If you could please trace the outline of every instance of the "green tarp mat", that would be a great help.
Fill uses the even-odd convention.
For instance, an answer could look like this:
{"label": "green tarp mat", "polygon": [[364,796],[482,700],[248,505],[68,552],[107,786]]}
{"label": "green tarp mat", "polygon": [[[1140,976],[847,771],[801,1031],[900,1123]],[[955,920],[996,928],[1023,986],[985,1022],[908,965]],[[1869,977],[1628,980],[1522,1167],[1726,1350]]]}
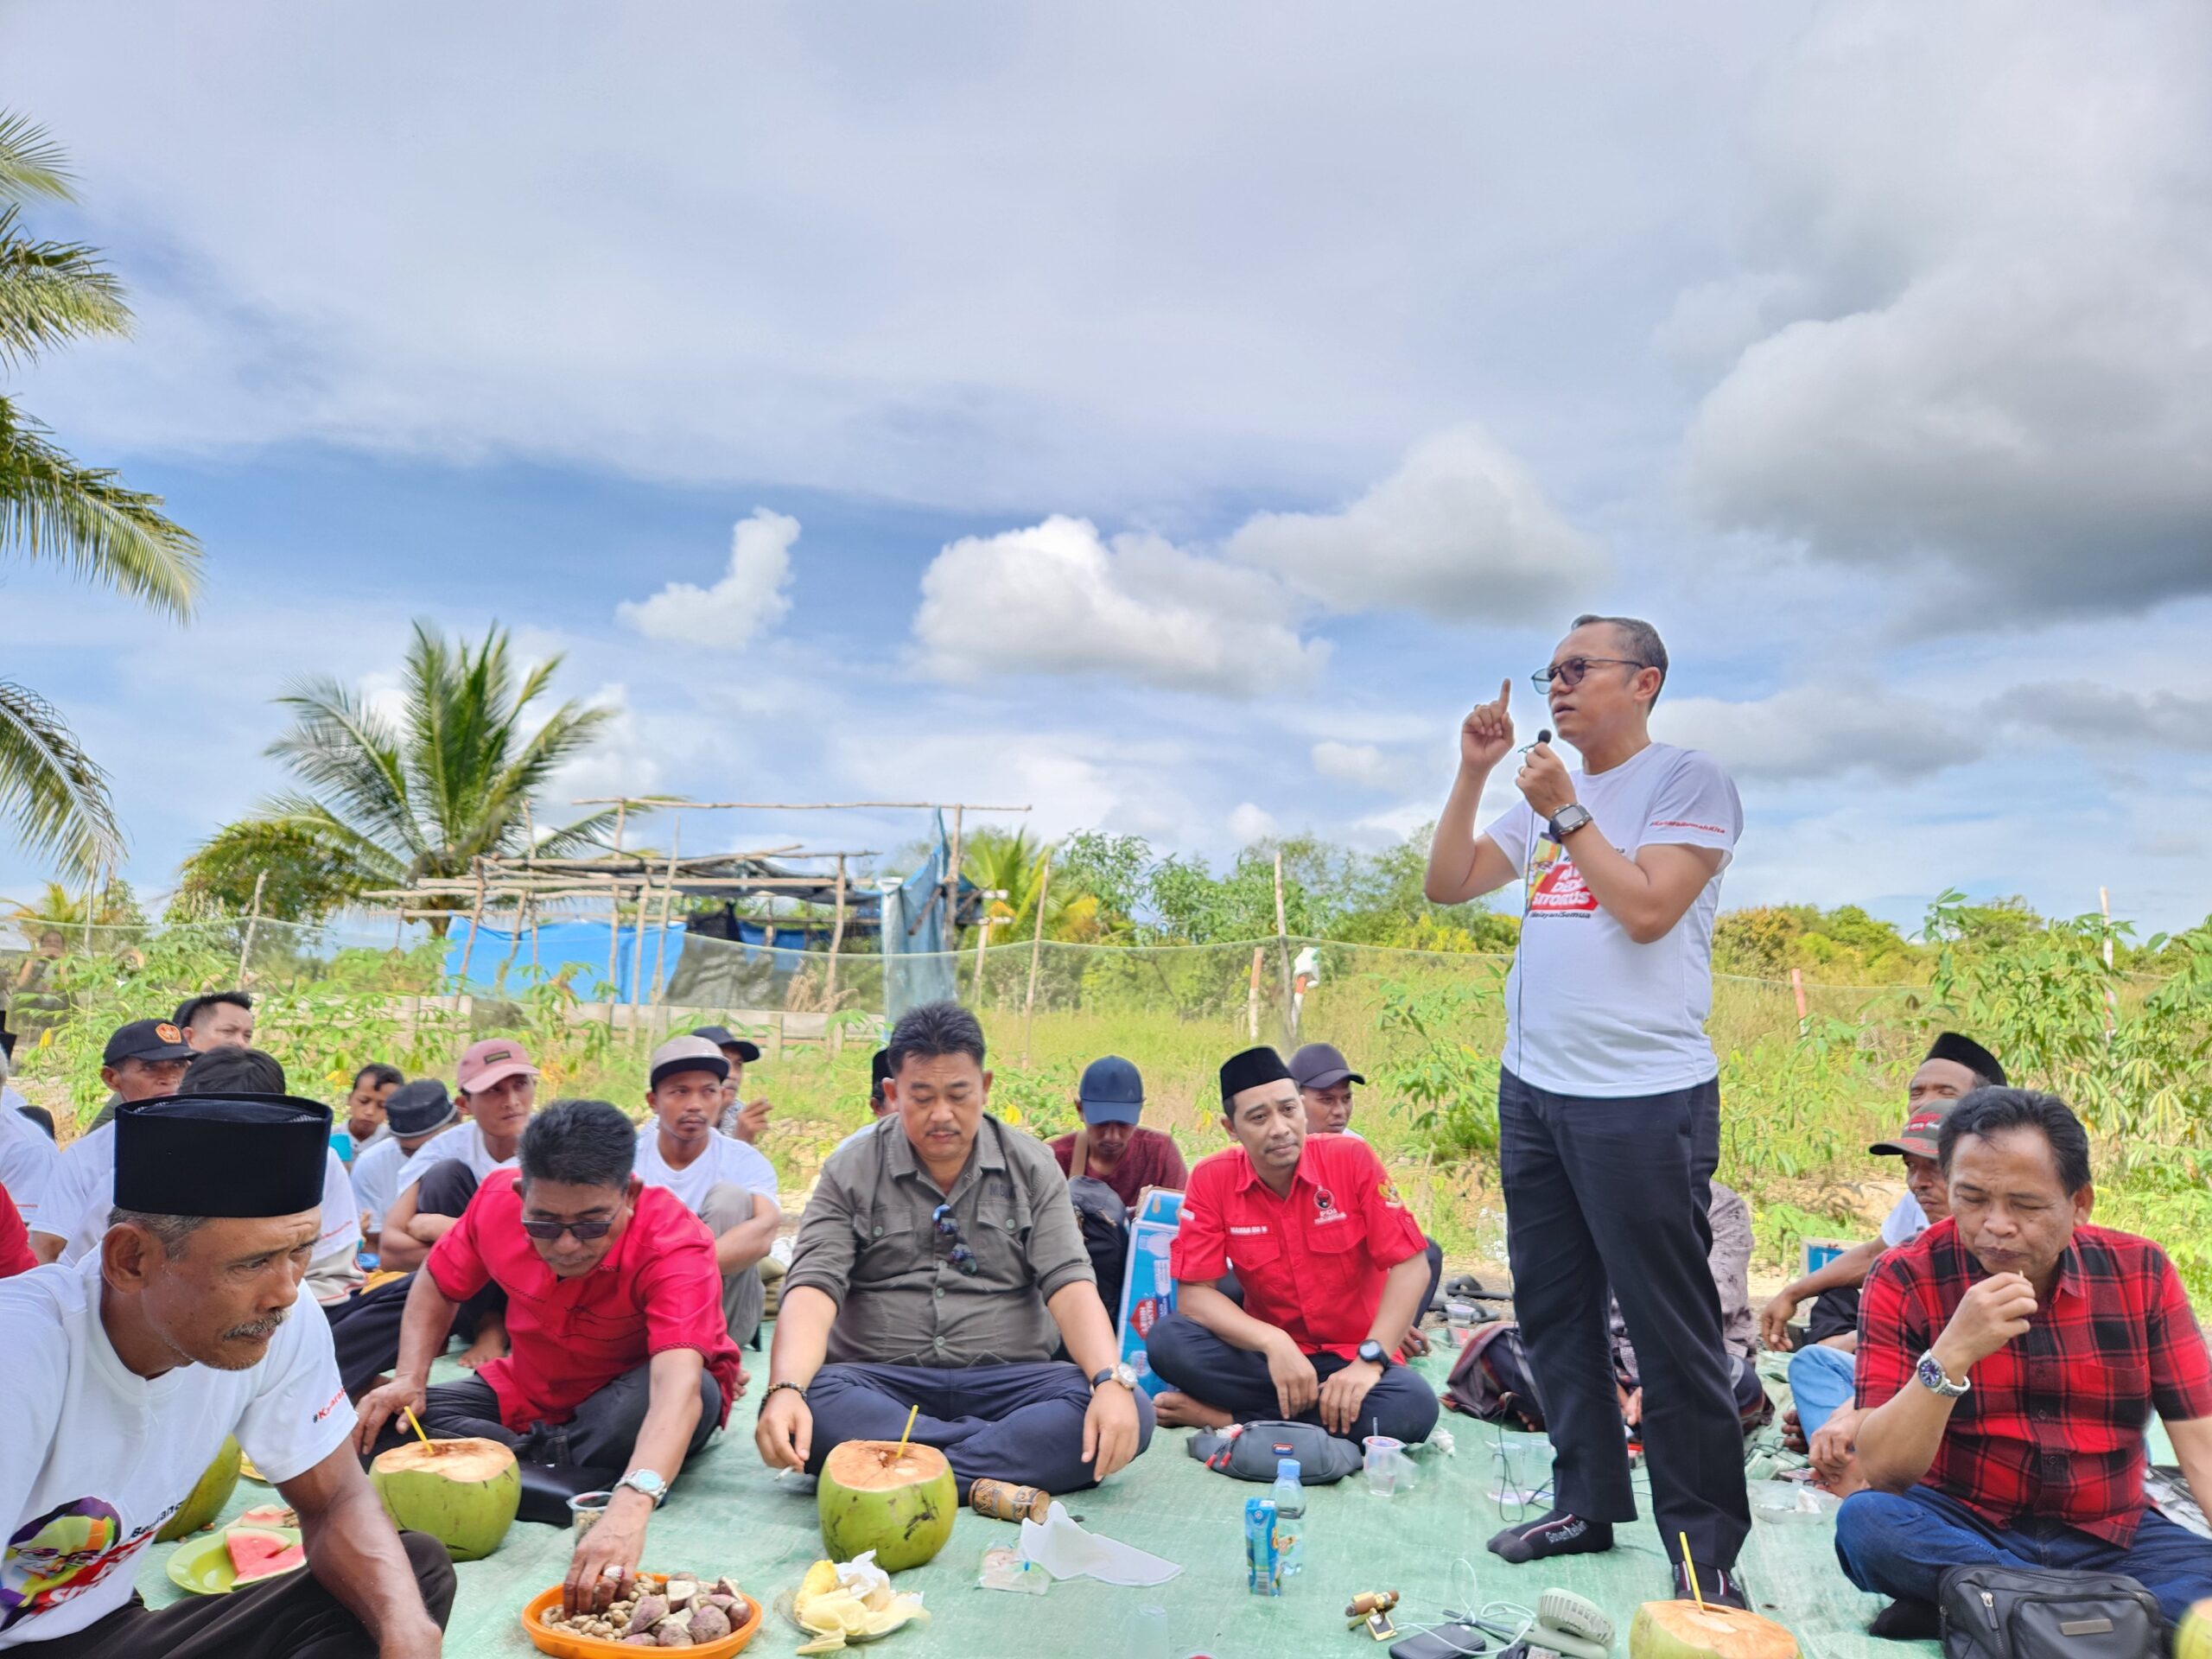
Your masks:
{"label": "green tarp mat", "polygon": [[[1279,1600],[1252,1597],[1244,1587],[1243,1502],[1267,1489],[1211,1473],[1185,1454],[1188,1431],[1160,1430],[1147,1454],[1098,1490],[1066,1496],[1067,1506],[1090,1529],[1180,1562],[1183,1574],[1154,1589],[1118,1588],[1081,1579],[1058,1583],[1042,1598],[981,1590],[976,1578],[986,1548],[1018,1542],[1018,1528],[963,1511],[947,1548],[931,1564],[898,1576],[899,1588],[923,1591],[932,1618],[859,1650],[869,1659],[1014,1658],[1040,1653],[1125,1659],[1172,1659],[1198,1652],[1227,1659],[1313,1654],[1380,1654],[1363,1632],[1348,1632],[1342,1609],[1363,1590],[1399,1590],[1401,1630],[1442,1619],[1446,1609],[1498,1601],[1533,1605],[1542,1589],[1557,1585],[1591,1599],[1615,1618],[1624,1656],[1627,1625],[1638,1603],[1669,1594],[1669,1573],[1648,1509],[1609,1554],[1511,1567],[1483,1549],[1487,1538],[1522,1512],[1493,1503],[1496,1427],[1446,1413],[1457,1453],[1422,1452],[1420,1485],[1409,1494],[1372,1497],[1358,1477],[1309,1493],[1305,1569]],[[766,1363],[748,1353],[754,1381],[721,1437],[684,1470],[673,1495],[651,1522],[645,1567],[729,1576],[767,1606],[822,1553],[813,1495],[763,1467],[750,1439]],[[1881,1602],[1846,1582],[1834,1558],[1831,1522],[1809,1518],[1757,1522],[1739,1567],[1757,1606],[1791,1630],[1810,1659],[1929,1659],[1936,1645],[1878,1642],[1863,1632]],[[534,1653],[519,1624],[520,1609],[534,1595],[563,1579],[573,1541],[567,1530],[518,1522],[492,1558],[462,1566],[445,1652],[467,1658]],[[149,1604],[163,1605],[182,1594],[167,1580],[168,1546],[153,1549],[137,1580]],[[804,1637],[772,1611],[747,1654],[790,1655]],[[1147,1647],[1136,1610],[1164,1609],[1166,1646]],[[270,1489],[243,1480],[226,1515],[271,1499]],[[1440,1386],[1443,1365],[1423,1362]]]}

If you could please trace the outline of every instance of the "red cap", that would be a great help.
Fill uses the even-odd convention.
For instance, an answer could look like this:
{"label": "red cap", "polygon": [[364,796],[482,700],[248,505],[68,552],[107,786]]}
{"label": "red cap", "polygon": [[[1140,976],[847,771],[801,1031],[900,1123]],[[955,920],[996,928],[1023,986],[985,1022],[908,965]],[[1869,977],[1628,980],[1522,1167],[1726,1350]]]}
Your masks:
{"label": "red cap", "polygon": [[539,1073],[518,1041],[505,1037],[484,1039],[471,1046],[459,1060],[456,1074],[460,1088],[463,1093],[474,1093],[509,1077],[519,1075],[537,1077]]}

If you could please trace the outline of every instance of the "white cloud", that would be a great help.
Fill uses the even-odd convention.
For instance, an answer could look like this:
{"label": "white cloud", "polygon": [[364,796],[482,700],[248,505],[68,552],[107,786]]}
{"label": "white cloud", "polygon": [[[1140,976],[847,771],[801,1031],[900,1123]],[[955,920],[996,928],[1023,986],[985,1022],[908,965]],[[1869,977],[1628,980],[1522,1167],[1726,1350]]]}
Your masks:
{"label": "white cloud", "polygon": [[2212,692],[2194,694],[2167,690],[2138,692],[2082,680],[2031,683],[2017,687],[1992,699],[1991,712],[2025,729],[2047,733],[2105,753],[2155,748],[2200,753],[2212,752]]}
{"label": "white cloud", "polygon": [[1463,426],[1440,433],[1415,447],[1395,472],[1338,512],[1258,512],[1231,536],[1224,550],[1230,559],[1280,573],[1339,613],[1397,607],[1504,624],[1555,618],[1595,588],[1611,571],[1605,551],[1570,527],[1548,501],[1529,468],[1478,428]]}
{"label": "white cloud", "polygon": [[1089,521],[1055,515],[1030,528],[957,541],[943,549],[925,572],[912,632],[924,671],[941,679],[968,682],[988,675],[1121,675],[1147,685],[1233,696],[1254,696],[1309,679],[1328,658],[1327,642],[1302,639],[1292,625],[1289,598],[1268,577],[1185,551],[1155,535],[1124,534],[1107,541]]}
{"label": "white cloud", "polygon": [[2094,611],[2134,612],[2175,595],[2212,591],[2212,218],[2201,121],[2212,92],[2212,13],[2177,0],[2126,9],[2043,9],[2032,17],[1994,1],[1935,10],[1891,0],[1827,10],[1769,90],[1758,136],[1768,173],[1751,220],[1759,264],[1748,275],[1684,295],[1661,340],[1679,350],[1724,351],[1730,335],[1759,332],[1701,406],[1685,442],[1691,496],[1713,522],[1801,542],[1813,555],[1922,583],[1921,619],[1939,629]]}
{"label": "white cloud", "polygon": [[616,607],[619,619],[646,637],[668,642],[734,650],[741,648],[786,615],[790,608],[791,551],[801,531],[797,518],[760,507],[734,527],[728,572],[709,589],[684,582],[671,582],[644,601],[622,601]]}
{"label": "white cloud", "polygon": [[1740,779],[1774,782],[1826,779],[1864,771],[1886,779],[1905,782],[1981,756],[1989,748],[1989,734],[1974,707],[1950,708],[1931,697],[1899,696],[1861,682],[1794,687],[1758,701],[1734,702],[1698,696],[1662,700],[1654,715],[1655,736],[1708,752]]}
{"label": "white cloud", "polygon": [[1277,821],[1273,814],[1254,803],[1245,802],[1236,806],[1230,814],[1228,824],[1230,834],[1239,847],[1246,846],[1274,836],[1277,831]]}
{"label": "white cloud", "polygon": [[1325,739],[1312,746],[1310,756],[1313,770],[1322,777],[1364,789],[1384,790],[1395,787],[1401,781],[1404,768],[1396,759],[1387,756],[1376,745],[1348,743]]}

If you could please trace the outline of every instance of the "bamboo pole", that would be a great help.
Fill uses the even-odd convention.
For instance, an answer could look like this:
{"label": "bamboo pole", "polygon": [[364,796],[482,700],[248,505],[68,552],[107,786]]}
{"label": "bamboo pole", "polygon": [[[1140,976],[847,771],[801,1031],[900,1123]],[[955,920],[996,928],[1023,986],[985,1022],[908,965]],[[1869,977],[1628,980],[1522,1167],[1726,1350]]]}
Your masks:
{"label": "bamboo pole", "polygon": [[1286,923],[1281,851],[1278,849],[1274,856],[1274,893],[1277,935],[1284,1001],[1284,1029],[1287,1040],[1294,1043],[1297,1036],[1297,1018],[1293,977]]}
{"label": "bamboo pole", "polygon": [[1041,956],[1041,945],[1051,880],[1052,854],[1049,849],[1043,861],[1024,1008],[1024,1035],[1021,1065],[1026,1071],[1030,1063],[1031,1038]]}
{"label": "bamboo pole", "polygon": [[246,983],[248,963],[255,940],[267,875],[266,868],[257,872],[251,904],[249,917],[239,957],[238,981],[242,988]]}
{"label": "bamboo pole", "polygon": [[981,895],[984,907],[979,925],[974,980],[971,995],[974,1007],[980,1011],[982,1007],[985,966],[985,953],[988,938],[995,920],[989,912],[990,895]]}
{"label": "bamboo pole", "polygon": [[949,852],[949,868],[944,884],[944,900],[947,911],[946,924],[951,948],[956,956],[955,985],[957,989],[957,954],[959,944],[957,933],[958,919],[957,911],[963,851],[963,807],[956,805]]}
{"label": "bamboo pole", "polygon": [[838,961],[846,920],[847,882],[846,859],[842,853],[837,857],[836,883],[836,909],[825,977],[825,1007],[833,1017],[836,1011],[836,988]]}
{"label": "bamboo pole", "polygon": [[670,923],[677,869],[677,848],[680,843],[680,819],[671,827],[671,852],[668,870],[664,880],[653,980],[653,1001],[658,1004],[663,994],[666,936]]}
{"label": "bamboo pole", "polygon": [[[620,899],[619,887],[611,890],[607,967],[606,975],[608,1023],[611,1029],[614,1023],[614,1008],[620,999],[618,967]],[[618,804],[612,851],[616,857],[620,856],[628,803]]]}
{"label": "bamboo pole", "polygon": [[471,918],[469,935],[465,943],[459,976],[465,994],[474,949],[481,924],[486,899],[486,883],[480,859],[476,861],[476,884],[475,900]]}
{"label": "bamboo pole", "polygon": [[1248,993],[1248,1041],[1256,1045],[1259,1028],[1258,1002],[1260,981],[1264,956],[1264,946],[1254,946]]}
{"label": "bamboo pole", "polygon": [[518,901],[509,951],[501,964],[497,981],[499,988],[504,992],[506,979],[519,955],[526,912],[532,902],[531,894],[526,893]]}

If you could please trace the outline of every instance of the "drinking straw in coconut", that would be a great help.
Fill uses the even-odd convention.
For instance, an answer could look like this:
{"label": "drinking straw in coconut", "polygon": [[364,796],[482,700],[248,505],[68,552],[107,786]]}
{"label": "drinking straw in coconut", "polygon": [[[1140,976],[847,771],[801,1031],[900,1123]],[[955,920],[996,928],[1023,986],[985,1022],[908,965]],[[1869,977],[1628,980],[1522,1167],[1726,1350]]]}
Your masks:
{"label": "drinking straw in coconut", "polygon": [[896,1462],[902,1459],[905,1449],[918,1413],[918,1403],[910,1408],[910,1414],[893,1461]]}
{"label": "drinking straw in coconut", "polygon": [[410,1427],[427,1448],[432,1445],[430,1440],[410,1407],[403,1406],[403,1410]]}
{"label": "drinking straw in coconut", "polygon": [[1686,1530],[1678,1534],[1682,1550],[1682,1560],[1696,1604],[1700,1612],[1707,1611],[1698,1585],[1694,1562],[1690,1555]]}

